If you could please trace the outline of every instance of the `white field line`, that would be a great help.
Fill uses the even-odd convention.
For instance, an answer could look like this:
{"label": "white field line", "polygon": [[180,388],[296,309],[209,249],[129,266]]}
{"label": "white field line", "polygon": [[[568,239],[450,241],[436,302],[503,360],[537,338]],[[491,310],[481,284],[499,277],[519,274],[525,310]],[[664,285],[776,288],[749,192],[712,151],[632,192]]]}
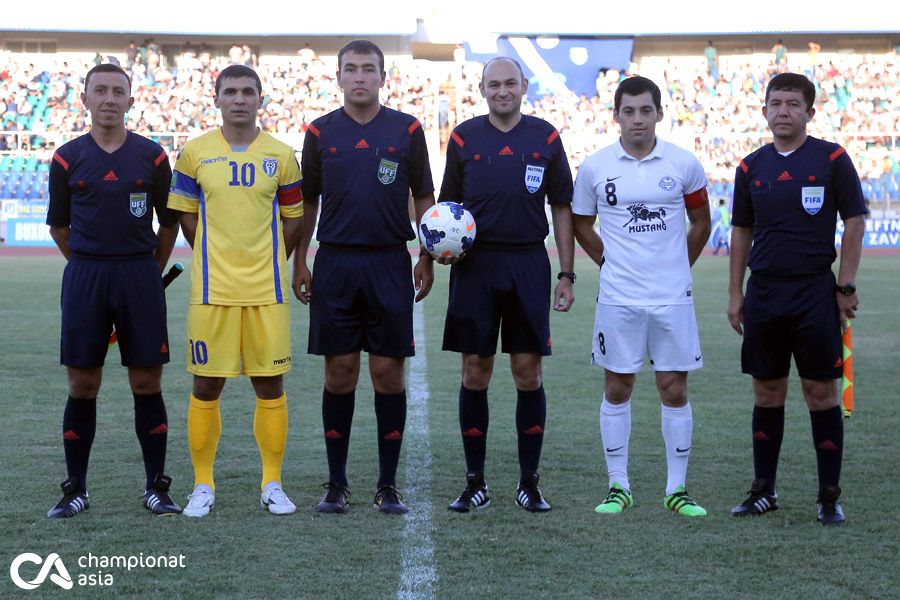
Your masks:
{"label": "white field line", "polygon": [[416,355],[409,361],[408,400],[407,422],[405,431],[406,461],[405,487],[408,500],[409,512],[406,516],[402,542],[400,579],[396,597],[400,600],[424,599],[429,600],[435,598],[434,584],[437,578],[437,572],[434,555],[431,489],[432,482],[428,414],[429,393],[424,318],[421,304],[417,303],[414,309],[414,333],[416,344]]}

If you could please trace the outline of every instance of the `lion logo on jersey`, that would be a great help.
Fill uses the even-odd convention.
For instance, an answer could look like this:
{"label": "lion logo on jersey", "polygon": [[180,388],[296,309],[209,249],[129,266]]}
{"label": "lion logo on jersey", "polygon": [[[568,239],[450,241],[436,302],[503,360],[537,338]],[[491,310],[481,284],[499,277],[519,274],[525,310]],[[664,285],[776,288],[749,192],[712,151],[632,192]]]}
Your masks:
{"label": "lion logo on jersey", "polygon": [[276,158],[268,157],[264,157],[262,163],[262,167],[265,174],[270,177],[274,177],[277,171],[278,165],[278,161]]}
{"label": "lion logo on jersey", "polygon": [[640,221],[645,221],[652,222],[653,219],[658,219],[663,226],[666,226],[663,217],[667,216],[664,208],[660,208],[659,210],[651,210],[643,203],[638,203],[628,207],[628,210],[632,218],[621,227],[625,227],[632,223],[636,223]]}
{"label": "lion logo on jersey", "polygon": [[129,200],[129,209],[132,215],[138,218],[143,217],[147,212],[148,207],[147,204],[147,193],[131,193]]}
{"label": "lion logo on jersey", "polygon": [[395,181],[399,165],[399,163],[385,159],[381,159],[378,170],[378,180],[385,185],[389,185]]}

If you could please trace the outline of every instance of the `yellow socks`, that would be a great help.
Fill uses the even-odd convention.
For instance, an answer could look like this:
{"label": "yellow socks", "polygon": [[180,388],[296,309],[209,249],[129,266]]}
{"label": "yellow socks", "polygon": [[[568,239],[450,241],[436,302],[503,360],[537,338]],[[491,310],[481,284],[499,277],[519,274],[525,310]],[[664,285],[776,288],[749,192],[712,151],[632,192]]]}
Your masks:
{"label": "yellow socks", "polygon": [[219,406],[219,400],[209,401],[199,400],[191,393],[188,414],[188,438],[192,462],[195,475],[195,486],[199,484],[205,484],[214,490],[213,470],[218,442],[221,434],[221,416]]}
{"label": "yellow socks", "polygon": [[254,418],[254,432],[260,453],[262,465],[262,474],[261,489],[268,483],[274,481],[281,483],[281,470],[288,432],[288,415],[286,397],[283,393],[279,398],[268,400],[256,398],[256,408]]}

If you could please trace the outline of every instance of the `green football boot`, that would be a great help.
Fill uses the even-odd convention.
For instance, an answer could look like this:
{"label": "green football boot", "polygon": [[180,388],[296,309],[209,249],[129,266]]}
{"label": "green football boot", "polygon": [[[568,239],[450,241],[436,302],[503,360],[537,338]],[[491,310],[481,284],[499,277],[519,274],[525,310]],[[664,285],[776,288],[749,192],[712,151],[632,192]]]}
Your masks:
{"label": "green football boot", "polygon": [[670,510],[684,516],[693,517],[707,516],[707,511],[696,503],[686,492],[684,485],[680,485],[673,493],[666,496],[664,500],[664,506]]}
{"label": "green football boot", "polygon": [[631,492],[623,487],[618,483],[614,482],[610,488],[607,497],[599,505],[594,508],[595,512],[603,514],[617,514],[622,512],[627,508],[633,506],[633,498]]}

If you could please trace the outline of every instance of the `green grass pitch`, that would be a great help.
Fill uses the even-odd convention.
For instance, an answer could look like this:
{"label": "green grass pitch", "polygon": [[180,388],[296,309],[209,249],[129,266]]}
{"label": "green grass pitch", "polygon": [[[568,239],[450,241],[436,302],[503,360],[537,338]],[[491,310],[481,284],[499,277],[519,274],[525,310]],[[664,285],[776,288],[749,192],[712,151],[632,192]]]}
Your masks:
{"label": "green grass pitch", "polygon": [[[526,514],[513,504],[517,473],[514,427],[515,396],[505,355],[498,358],[490,394],[491,419],[486,476],[495,494],[492,508],[475,515],[454,515],[445,508],[464,486],[464,467],[456,413],[460,358],[439,351],[449,269],[436,265],[437,283],[423,306],[424,339],[417,340],[425,360],[410,366],[410,396],[428,390],[428,404],[411,410],[399,480],[413,512],[409,520],[379,514],[370,507],[377,473],[375,426],[367,371],[361,375],[350,454],[351,513],[341,516],[315,514],[314,507],[327,476],[320,418],[323,360],[306,355],[307,309],[294,305],[294,368],[286,380],[291,422],[284,474],[285,489],[300,508],[295,516],[275,517],[258,509],[259,460],[252,432],[253,395],[247,379],[229,381],[222,400],[223,430],[216,467],[218,505],[208,519],[154,518],[140,505],[143,471],[133,427],[132,401],[117,354],[110,355],[98,406],[98,426],[89,475],[92,509],[72,520],[50,521],[44,514],[60,498],[58,485],[65,477],[60,427],[66,392],[65,370],[58,364],[60,257],[0,257],[0,416],[0,597],[59,597],[63,592],[48,580],[34,592],[19,591],[10,581],[9,565],[20,552],[59,553],[76,584],[70,597],[311,598],[612,598],[889,598],[898,595],[897,557],[900,552],[900,457],[898,396],[900,329],[897,288],[900,262],[896,256],[864,256],[859,278],[861,309],[854,325],[856,413],[846,423],[843,497],[848,523],[828,530],[815,523],[816,474],[808,415],[792,376],[779,478],[780,510],[758,519],[734,520],[728,510],[743,498],[752,478],[750,378],[739,373],[739,339],[725,320],[727,259],[705,256],[695,268],[695,296],[706,367],[688,379],[696,426],[687,488],[710,511],[708,518],[689,520],[666,511],[662,506],[665,471],[658,402],[650,370],[640,376],[634,397],[630,471],[636,506],[618,517],[596,515],[592,509],[605,494],[606,480],[597,422],[603,372],[588,364],[598,274],[586,258],[578,259],[577,299],[572,313],[552,315],[554,355],[543,363],[549,413],[542,465],[542,488],[554,511],[543,515]],[[193,481],[186,439],[186,409],[190,380],[183,367],[188,273],[168,290],[172,360],[163,378],[170,423],[168,462],[175,497],[182,505]],[[185,555],[185,567],[160,569],[82,568],[77,559],[90,553],[96,556]],[[85,574],[113,583],[103,587],[77,586]]]}

